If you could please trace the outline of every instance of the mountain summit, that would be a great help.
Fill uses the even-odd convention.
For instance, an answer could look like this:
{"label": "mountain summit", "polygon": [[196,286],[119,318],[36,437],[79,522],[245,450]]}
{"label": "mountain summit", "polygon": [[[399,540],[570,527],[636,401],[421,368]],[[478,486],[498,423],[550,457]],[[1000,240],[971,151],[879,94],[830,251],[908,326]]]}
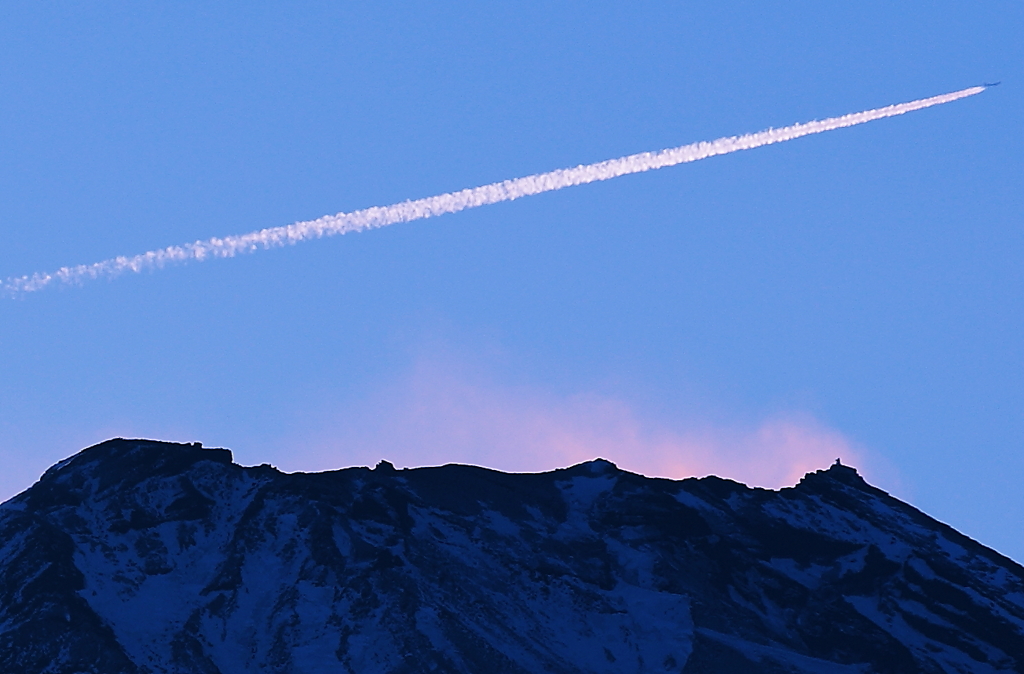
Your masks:
{"label": "mountain summit", "polygon": [[284,474],[269,466],[241,467],[228,450],[119,438],[88,448],[49,469],[33,487],[0,506],[0,672],[13,673],[63,672],[230,674],[275,672],[426,673],[935,673],[1024,672],[1024,568],[870,485],[852,468],[840,465],[809,474],[794,488],[764,491],[716,477],[675,481],[631,474],[602,459],[543,474],[512,474],[462,465],[400,470],[389,464],[312,474]]}

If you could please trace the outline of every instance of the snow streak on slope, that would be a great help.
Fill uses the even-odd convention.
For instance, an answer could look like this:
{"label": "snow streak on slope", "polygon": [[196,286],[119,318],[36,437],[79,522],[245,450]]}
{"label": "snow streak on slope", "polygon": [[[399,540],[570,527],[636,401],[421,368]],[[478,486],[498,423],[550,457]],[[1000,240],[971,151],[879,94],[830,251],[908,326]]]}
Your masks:
{"label": "snow streak on slope", "polygon": [[326,216],[285,226],[264,229],[246,234],[217,238],[151,251],[130,257],[122,256],[92,264],[64,267],[52,273],[41,273],[10,279],[0,284],[0,293],[10,296],[40,290],[54,283],[72,284],[103,277],[112,278],[124,273],[160,268],[169,263],[205,260],[212,257],[228,258],[243,253],[283,246],[321,237],[360,231],[431,217],[564,188],[666,167],[794,139],[804,136],[856,125],[950,102],[983,92],[986,87],[977,86],[955,92],[886,107],[739,136],[728,137],[652,152],[646,152],[592,164],[557,170],[397,204]]}

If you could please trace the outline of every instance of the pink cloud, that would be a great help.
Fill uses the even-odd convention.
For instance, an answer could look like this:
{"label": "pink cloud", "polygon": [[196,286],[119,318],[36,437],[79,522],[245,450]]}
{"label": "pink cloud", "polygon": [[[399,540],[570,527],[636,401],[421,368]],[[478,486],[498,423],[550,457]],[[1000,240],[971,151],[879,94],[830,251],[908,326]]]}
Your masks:
{"label": "pink cloud", "polygon": [[559,396],[536,388],[500,385],[449,360],[423,358],[408,377],[380,390],[356,407],[344,407],[313,436],[299,443],[293,456],[295,466],[281,465],[284,470],[321,470],[346,465],[372,465],[384,458],[400,467],[460,463],[480,465],[507,471],[530,472],[549,470],[600,457],[611,460],[621,468],[651,476],[678,478],[714,474],[757,486],[775,488],[794,485],[806,472],[827,467],[838,457],[870,474],[877,460],[841,434],[803,413],[778,415],[753,424],[728,427],[687,423],[682,428],[648,419],[625,401],[594,394]]}

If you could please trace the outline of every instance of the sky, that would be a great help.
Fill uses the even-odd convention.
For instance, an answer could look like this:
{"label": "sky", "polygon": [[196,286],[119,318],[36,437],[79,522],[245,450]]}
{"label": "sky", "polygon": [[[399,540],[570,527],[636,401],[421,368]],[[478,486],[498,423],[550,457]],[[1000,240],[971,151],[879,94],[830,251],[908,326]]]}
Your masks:
{"label": "sky", "polygon": [[775,489],[842,458],[875,484],[1012,558],[1024,561],[1024,154],[1024,7],[1019,2],[705,3],[519,2],[233,3],[11,2],[0,9],[0,279],[432,195],[549,170],[889,105],[1002,80],[980,95],[899,117],[744,152],[363,233],[0,299],[0,500],[28,488],[49,465],[107,437],[142,437],[229,447],[239,463],[309,471],[389,461],[401,466],[471,463],[515,471],[550,470],[601,456],[638,473],[679,478],[712,473]]}

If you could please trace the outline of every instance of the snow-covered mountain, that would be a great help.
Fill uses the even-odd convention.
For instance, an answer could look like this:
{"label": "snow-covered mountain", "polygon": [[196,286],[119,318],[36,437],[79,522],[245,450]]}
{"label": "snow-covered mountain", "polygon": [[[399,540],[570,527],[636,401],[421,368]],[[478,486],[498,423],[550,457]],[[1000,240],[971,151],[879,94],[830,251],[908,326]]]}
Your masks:
{"label": "snow-covered mountain", "polygon": [[837,466],[808,475],[795,487],[772,492],[713,477],[677,481],[639,477],[600,460],[544,474],[511,474],[459,465],[398,471],[389,464],[314,474],[284,474],[269,466],[245,467],[234,464],[229,450],[137,440],[112,440],[85,450],[51,468],[33,487],[0,507],[0,673],[251,673],[262,672],[449,673],[805,672],[809,673],[1024,672],[1024,568],[864,482],[852,467]]}

